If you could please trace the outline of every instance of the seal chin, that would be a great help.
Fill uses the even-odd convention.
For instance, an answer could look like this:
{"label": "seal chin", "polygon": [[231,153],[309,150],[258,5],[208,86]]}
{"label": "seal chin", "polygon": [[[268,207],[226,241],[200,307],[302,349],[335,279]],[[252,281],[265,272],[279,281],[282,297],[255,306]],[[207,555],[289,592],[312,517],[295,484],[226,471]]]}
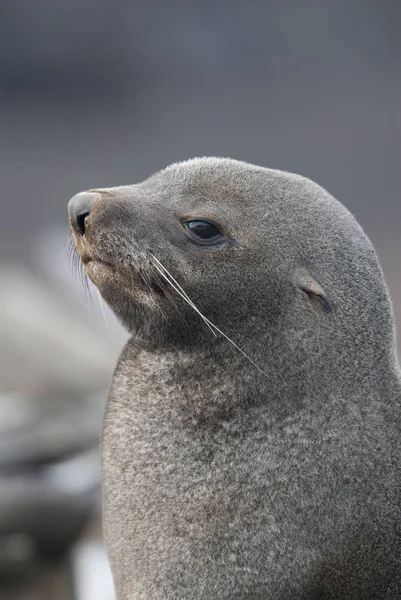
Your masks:
{"label": "seal chin", "polygon": [[85,268],[85,271],[90,280],[97,286],[101,285],[104,281],[106,277],[107,279],[113,276],[113,271],[115,271],[115,267],[111,264],[98,260],[94,260],[91,259],[87,260],[82,260]]}

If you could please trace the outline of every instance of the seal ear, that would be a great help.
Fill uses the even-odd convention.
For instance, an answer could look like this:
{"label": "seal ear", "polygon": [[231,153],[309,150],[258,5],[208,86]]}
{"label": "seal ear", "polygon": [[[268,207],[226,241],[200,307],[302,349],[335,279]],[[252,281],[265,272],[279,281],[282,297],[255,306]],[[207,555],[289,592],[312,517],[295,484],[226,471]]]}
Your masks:
{"label": "seal ear", "polygon": [[324,290],[318,281],[314,279],[306,269],[298,269],[295,273],[294,282],[302,291],[306,293],[312,302],[318,303],[325,312],[332,312],[332,307],[328,298]]}

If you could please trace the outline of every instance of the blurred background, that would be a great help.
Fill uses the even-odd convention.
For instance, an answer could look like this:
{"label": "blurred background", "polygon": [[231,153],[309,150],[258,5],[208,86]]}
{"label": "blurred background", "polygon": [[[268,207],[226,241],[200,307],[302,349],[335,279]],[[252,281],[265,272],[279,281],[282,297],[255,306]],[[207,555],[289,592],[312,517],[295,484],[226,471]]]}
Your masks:
{"label": "blurred background", "polygon": [[394,302],[399,331],[401,327],[400,241],[401,77],[401,3],[397,0],[287,0],[214,0],[135,0],[130,2],[119,0],[16,0],[0,3],[0,168],[1,172],[0,267],[0,600],[113,600],[111,578],[102,544],[99,516],[99,471],[98,438],[108,382],[126,336],[93,289],[87,293],[67,260],[67,199],[82,189],[135,183],[173,161],[204,155],[227,156],[306,175],[327,188],[356,215],[378,250]]}

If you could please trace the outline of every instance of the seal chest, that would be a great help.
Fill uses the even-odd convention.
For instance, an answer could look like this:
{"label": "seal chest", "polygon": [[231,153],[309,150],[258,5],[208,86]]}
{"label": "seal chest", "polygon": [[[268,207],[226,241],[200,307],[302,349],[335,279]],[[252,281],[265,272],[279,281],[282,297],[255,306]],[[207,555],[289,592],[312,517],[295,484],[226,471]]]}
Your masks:
{"label": "seal chest", "polygon": [[76,245],[87,273],[131,335],[115,370],[105,416],[102,441],[102,464],[105,538],[119,600],[304,599],[387,599],[401,597],[399,496],[400,474],[400,381],[391,304],[377,257],[367,237],[350,213],[324,190],[306,178],[226,159],[196,159],[168,167],[140,184],[82,192],[70,201],[69,214]]}

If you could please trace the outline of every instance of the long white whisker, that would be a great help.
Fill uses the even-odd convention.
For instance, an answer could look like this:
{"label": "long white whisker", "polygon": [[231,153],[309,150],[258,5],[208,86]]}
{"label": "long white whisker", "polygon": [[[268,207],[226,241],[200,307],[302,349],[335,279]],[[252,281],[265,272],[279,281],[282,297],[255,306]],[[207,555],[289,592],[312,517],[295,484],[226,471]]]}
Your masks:
{"label": "long white whisker", "polygon": [[174,289],[178,289],[181,293],[184,298],[194,307],[196,308],[196,306],[189,296],[172,275],[166,268],[154,255],[150,254],[151,256],[157,264],[159,272],[160,272],[160,268],[162,270],[164,274],[168,277],[169,281],[170,284],[174,283]]}
{"label": "long white whisker", "polygon": [[270,379],[270,377],[251,359],[238,345],[221,330],[215,325],[212,323],[206,318],[206,321],[218,332],[238,350],[245,357],[257,368],[259,372],[263,374],[267,379]]}
{"label": "long white whisker", "polygon": [[202,314],[182,288],[169,272],[160,262],[157,258],[150,254],[157,264],[154,265],[157,270],[164,278],[177,292],[201,317],[215,336],[217,331],[219,333],[241,353],[250,363],[254,365],[256,369],[268,379],[270,378],[241,348],[220,329]]}
{"label": "long white whisker", "polygon": [[96,288],[97,293],[101,310],[103,318],[107,328],[109,328],[109,323],[108,323],[104,309],[103,300],[100,293],[98,289]]}
{"label": "long white whisker", "polygon": [[156,263],[154,266],[160,274],[169,284],[195,311],[203,320],[215,337],[216,334],[207,318],[201,313],[194,303],[190,300],[188,296],[179,289],[167,276],[158,266]]}
{"label": "long white whisker", "polygon": [[181,292],[183,295],[191,305],[196,308],[195,304],[193,302],[187,294],[180,285],[171,274],[158,259],[151,254],[152,258],[157,262],[159,266],[168,276],[174,283]]}

